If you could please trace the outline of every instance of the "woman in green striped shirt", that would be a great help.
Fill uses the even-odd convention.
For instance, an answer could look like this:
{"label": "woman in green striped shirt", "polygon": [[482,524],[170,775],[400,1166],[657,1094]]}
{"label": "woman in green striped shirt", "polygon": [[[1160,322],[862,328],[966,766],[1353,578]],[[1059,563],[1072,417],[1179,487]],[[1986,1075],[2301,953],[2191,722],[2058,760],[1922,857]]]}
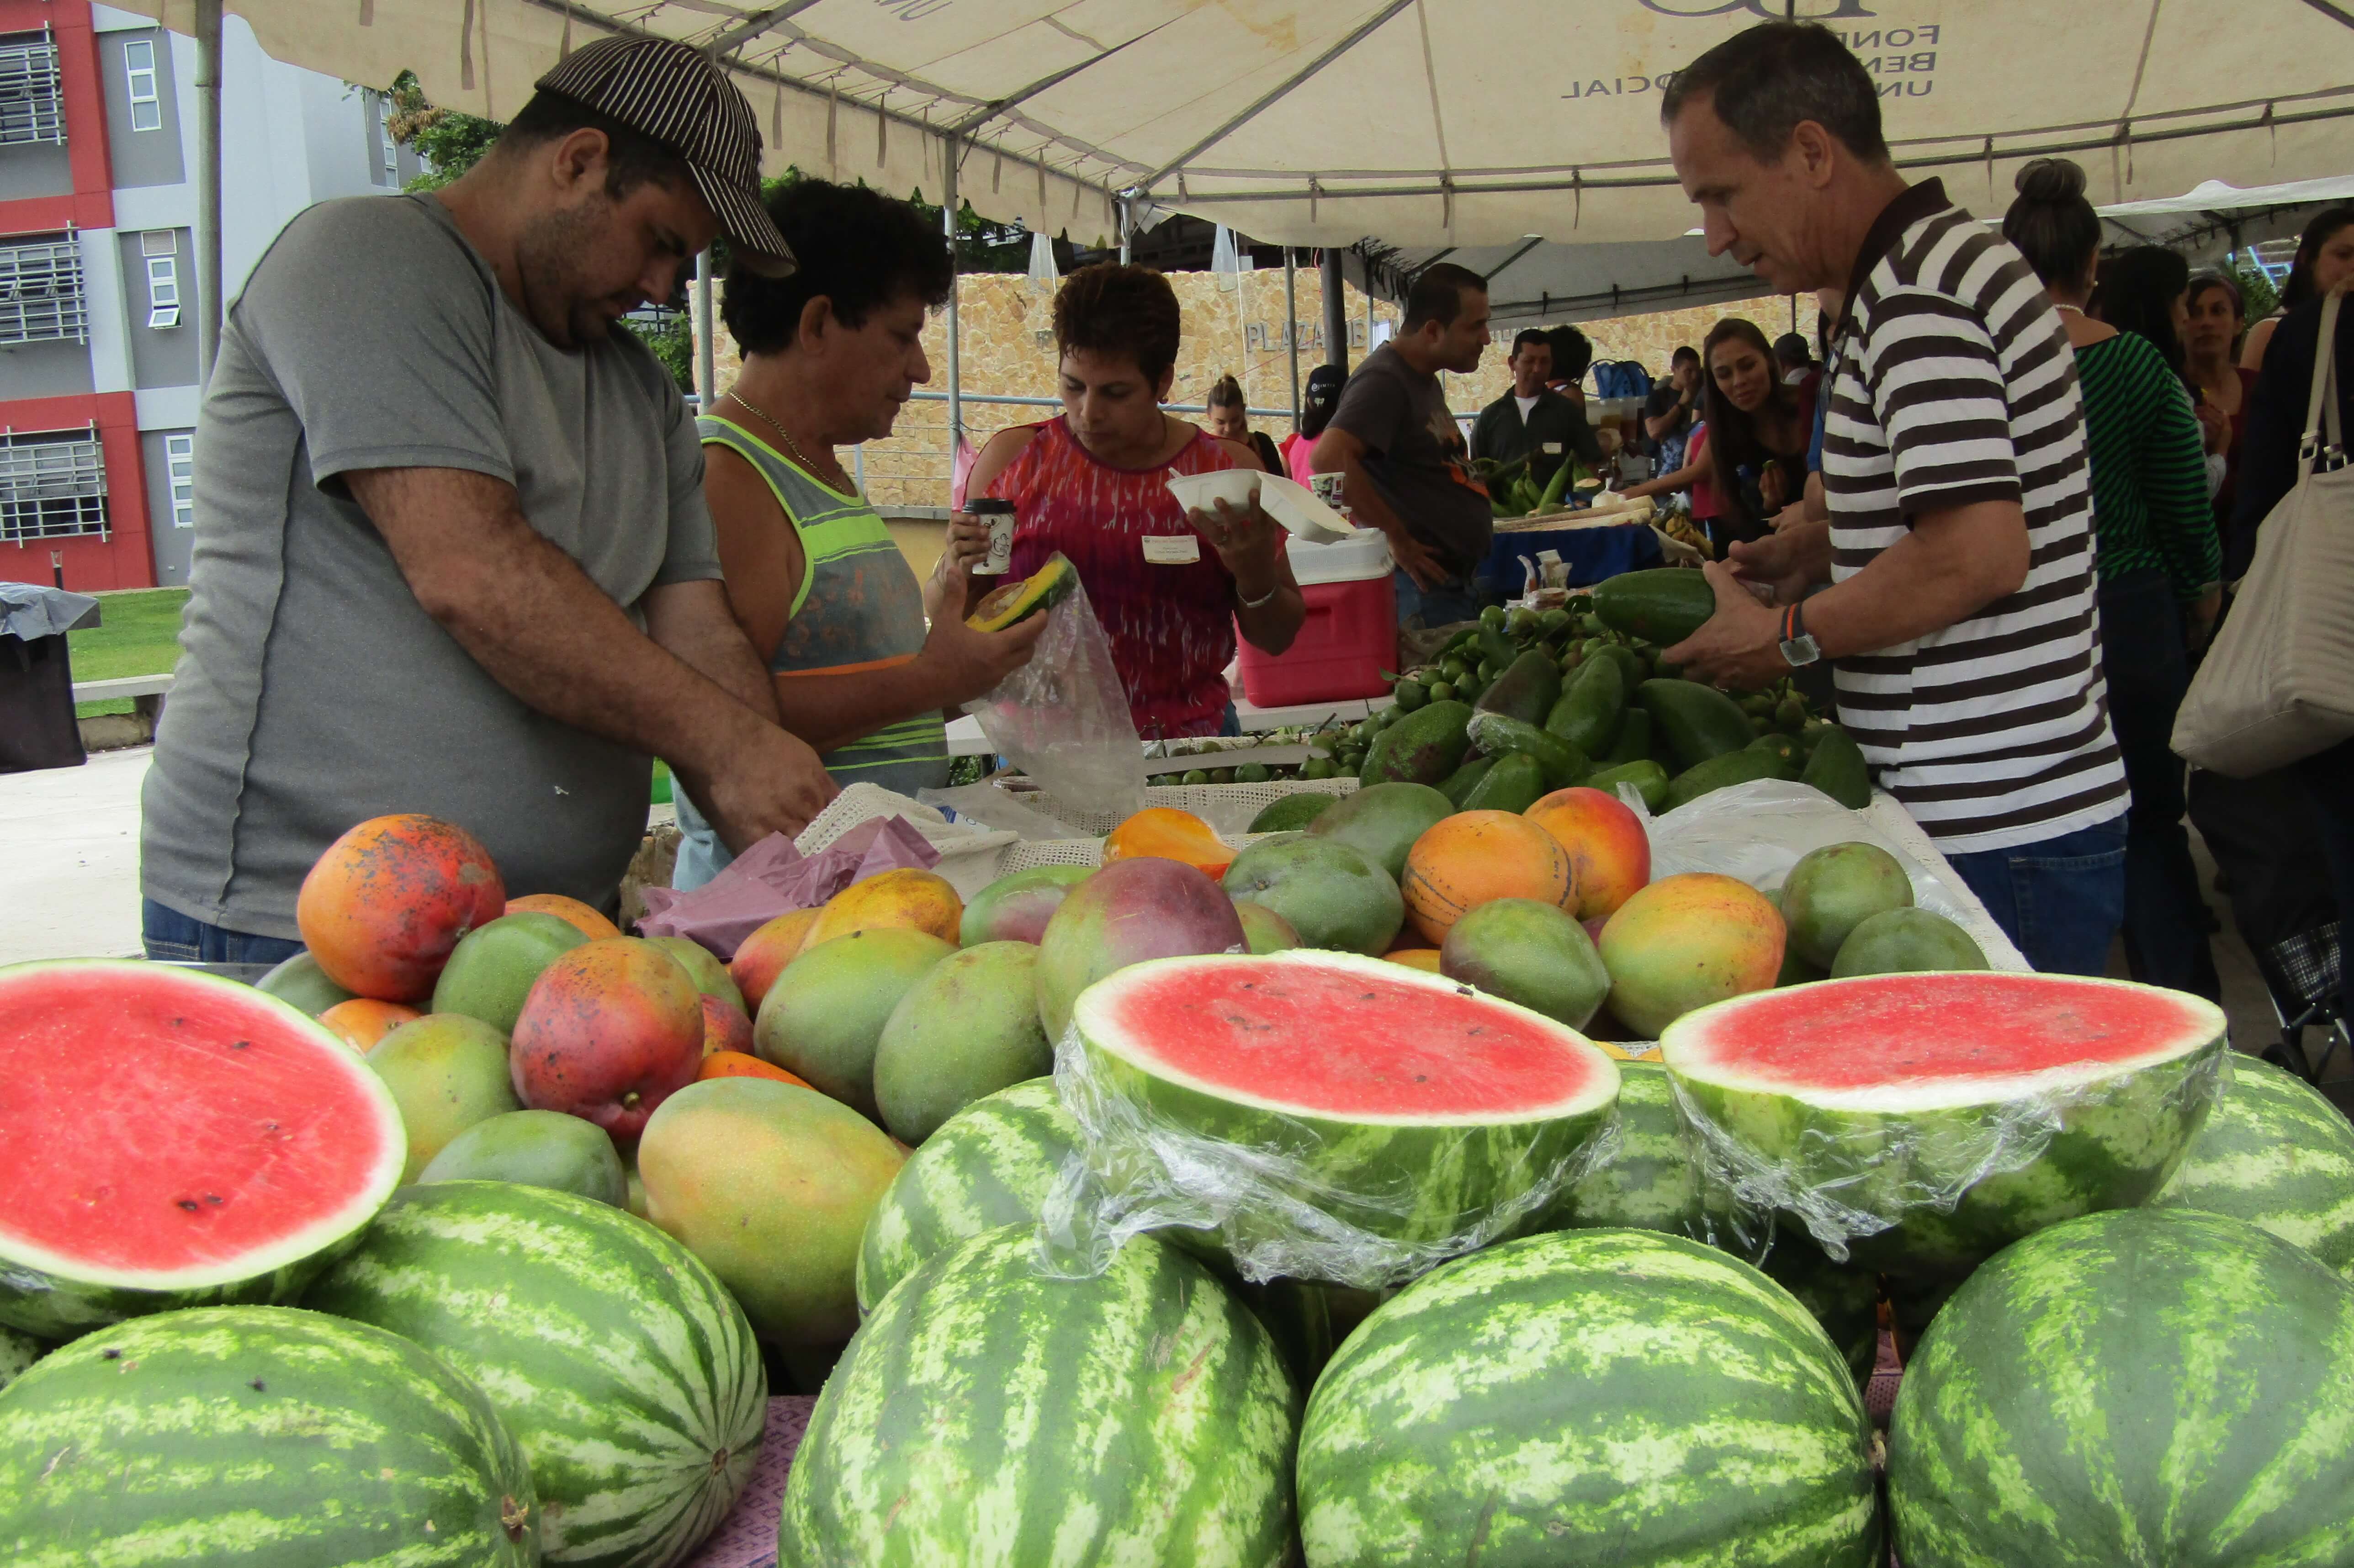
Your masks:
{"label": "woman in green striped shirt", "polygon": [[2094,504],[2101,644],[2109,712],[2130,787],[2124,941],[2134,978],[2221,1000],[2208,938],[2207,915],[2187,841],[2184,766],[2169,748],[2174,718],[2188,686],[2192,638],[2203,639],[2220,600],[2220,551],[2211,507],[2202,436],[2181,371],[2179,316],[2189,281],[2187,264],[2161,250],[2180,277],[2151,259],[2128,252],[2116,277],[2105,281],[2105,303],[2144,331],[2122,331],[2086,313],[2101,242],[2101,222],[2084,196],[2084,175],[2074,163],[2055,158],[2030,164],[2018,176],[2019,196],[2004,218],[2003,232],[2041,278],[2073,348],[2084,407]]}

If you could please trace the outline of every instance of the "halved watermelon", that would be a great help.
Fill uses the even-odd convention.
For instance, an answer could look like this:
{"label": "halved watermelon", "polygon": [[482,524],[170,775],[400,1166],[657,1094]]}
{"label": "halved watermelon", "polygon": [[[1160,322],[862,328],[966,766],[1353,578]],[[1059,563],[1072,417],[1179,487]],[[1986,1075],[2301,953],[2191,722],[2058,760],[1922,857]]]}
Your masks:
{"label": "halved watermelon", "polygon": [[2221,1010],[2196,996],[2125,982],[2076,977],[1982,971],[1872,976],[1752,993],[1688,1013],[1664,1031],[1660,1054],[1715,1163],[1740,1181],[1744,1192],[1793,1213],[1827,1245],[1850,1244],[1862,1262],[1895,1271],[1958,1271],[2040,1228],[2088,1213],[2138,1204],[2162,1186],[2206,1116],[2227,1041]]}
{"label": "halved watermelon", "polygon": [[61,1339],[129,1317],[199,1305],[287,1302],[370,1223],[400,1179],[407,1141],[392,1097],[364,1061],[308,1015],[268,993],[198,971],[131,961],[65,960],[0,967],[0,1321],[42,1338]]}
{"label": "halved watermelon", "polygon": [[1599,1048],[1553,1020],[1433,975],[1353,955],[1304,948],[1266,956],[1218,955],[1157,959],[1120,969],[1079,995],[1072,1020],[1077,1044],[1057,1065],[1058,1087],[1086,1132],[1088,1164],[1117,1211],[1168,1213],[1174,1223],[1216,1227],[1222,1245],[1251,1278],[1285,1275],[1368,1287],[1412,1277],[1444,1257],[1520,1230],[1583,1170],[1582,1157],[1614,1121],[1619,1072]]}

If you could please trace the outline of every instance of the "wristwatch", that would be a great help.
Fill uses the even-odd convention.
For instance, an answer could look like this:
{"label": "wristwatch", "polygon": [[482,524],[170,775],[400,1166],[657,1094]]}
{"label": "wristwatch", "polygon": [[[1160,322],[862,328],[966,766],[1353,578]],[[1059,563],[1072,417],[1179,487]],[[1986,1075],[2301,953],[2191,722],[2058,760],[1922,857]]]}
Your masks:
{"label": "wristwatch", "polygon": [[1817,640],[1803,629],[1802,604],[1795,603],[1786,609],[1783,623],[1780,651],[1787,662],[1794,667],[1803,667],[1816,662],[1822,657]]}

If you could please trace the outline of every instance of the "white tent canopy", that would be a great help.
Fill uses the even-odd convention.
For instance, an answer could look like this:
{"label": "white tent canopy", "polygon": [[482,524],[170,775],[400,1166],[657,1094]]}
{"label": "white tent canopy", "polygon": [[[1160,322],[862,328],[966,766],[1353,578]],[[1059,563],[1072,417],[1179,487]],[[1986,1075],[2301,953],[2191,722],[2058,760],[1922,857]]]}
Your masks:
{"label": "white tent canopy", "polygon": [[[649,31],[690,41],[726,59],[764,121],[770,162],[939,196],[954,145],[959,192],[984,216],[1087,239],[1113,232],[1123,197],[1142,219],[1171,209],[1212,218],[1269,243],[1514,247],[1531,235],[1581,244],[1671,244],[1691,224],[1656,119],[1660,82],[1703,48],[1767,14],[1813,16],[1840,32],[1882,80],[1890,136],[1908,171],[1944,173],[1967,202],[2008,193],[2019,161],[2056,151],[2087,164],[2098,199],[2119,203],[2172,199],[2209,178],[2263,185],[2347,175],[2354,130],[2354,0],[227,0],[274,58],[378,86],[412,68],[434,102],[498,118],[512,113],[566,48],[609,31]],[[196,0],[116,0],[193,31]]]}

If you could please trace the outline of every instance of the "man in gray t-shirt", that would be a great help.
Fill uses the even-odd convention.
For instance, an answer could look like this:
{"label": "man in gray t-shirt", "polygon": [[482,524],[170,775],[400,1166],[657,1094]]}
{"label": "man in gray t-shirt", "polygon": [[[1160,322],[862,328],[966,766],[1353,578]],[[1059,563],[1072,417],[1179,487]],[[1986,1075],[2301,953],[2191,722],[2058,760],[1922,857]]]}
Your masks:
{"label": "man in gray t-shirt", "polygon": [[768,675],[729,612],[702,490],[703,464],[694,424],[669,374],[617,320],[647,299],[667,298],[685,260],[724,231],[740,265],[789,270],[791,258],[757,197],[758,129],[741,95],[696,51],[658,39],[609,39],[570,55],[477,168],[438,195],[331,202],[299,216],[266,253],[228,316],[196,433],[196,553],[181,661],[143,800],[146,944],[152,956],[260,962],[289,949],[299,884],[317,854],[354,823],[388,811],[421,811],[464,826],[489,846],[511,894],[563,893],[608,910],[645,826],[652,755],[667,758],[735,845],[805,824],[833,791],[813,752],[779,728]]}
{"label": "man in gray t-shirt", "polygon": [[1473,373],[1490,339],[1488,295],[1483,279],[1465,268],[1443,262],[1423,270],[1409,290],[1399,334],[1373,352],[1350,378],[1311,458],[1313,472],[1343,474],[1343,497],[1360,523],[1383,529],[1397,566],[1398,619],[1434,626],[1473,618],[1479,610],[1470,579],[1489,554],[1493,514],[1486,490],[1470,473],[1465,440],[1449,409],[1437,372]]}

